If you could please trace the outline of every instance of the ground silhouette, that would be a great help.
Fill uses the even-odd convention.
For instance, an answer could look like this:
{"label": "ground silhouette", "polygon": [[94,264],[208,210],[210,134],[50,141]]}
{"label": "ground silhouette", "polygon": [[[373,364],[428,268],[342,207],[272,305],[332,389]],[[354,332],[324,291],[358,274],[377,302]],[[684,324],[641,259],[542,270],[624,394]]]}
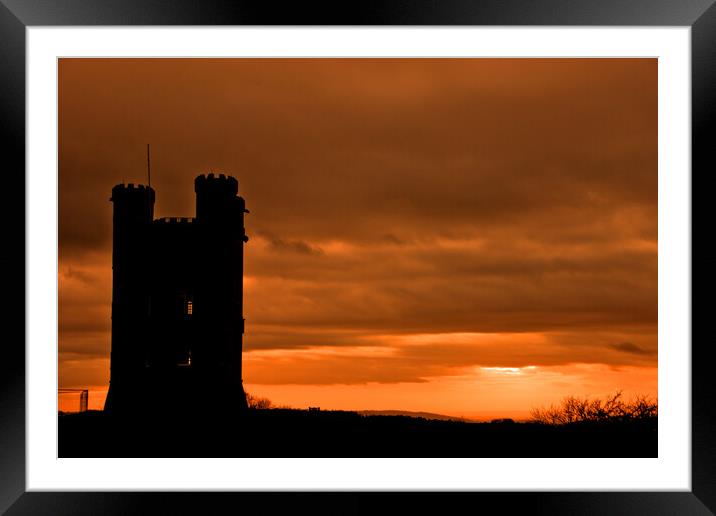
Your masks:
{"label": "ground silhouette", "polygon": [[657,417],[636,420],[599,422],[589,421],[560,425],[515,422],[483,423],[432,420],[405,416],[369,416],[355,412],[284,409],[251,409],[234,414],[211,412],[203,413],[139,413],[121,416],[99,411],[59,415],[59,457],[657,457]]}

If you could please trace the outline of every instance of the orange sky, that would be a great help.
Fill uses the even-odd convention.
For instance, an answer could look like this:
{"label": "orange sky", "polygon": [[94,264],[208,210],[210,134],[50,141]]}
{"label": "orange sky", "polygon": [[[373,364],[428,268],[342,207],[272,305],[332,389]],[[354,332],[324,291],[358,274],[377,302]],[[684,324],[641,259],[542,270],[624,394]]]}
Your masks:
{"label": "orange sky", "polygon": [[146,142],[152,143],[152,184],[157,193],[155,216],[194,216],[193,177],[210,170],[235,175],[248,205],[245,286],[244,384],[248,391],[294,407],[421,410],[471,417],[523,417],[531,407],[549,404],[569,394],[599,396],[623,388],[626,394],[657,394],[657,61],[653,59],[62,59],[59,72],[59,387],[91,387],[90,407],[101,408],[109,376],[111,289],[111,187],[118,182],[144,182]]}

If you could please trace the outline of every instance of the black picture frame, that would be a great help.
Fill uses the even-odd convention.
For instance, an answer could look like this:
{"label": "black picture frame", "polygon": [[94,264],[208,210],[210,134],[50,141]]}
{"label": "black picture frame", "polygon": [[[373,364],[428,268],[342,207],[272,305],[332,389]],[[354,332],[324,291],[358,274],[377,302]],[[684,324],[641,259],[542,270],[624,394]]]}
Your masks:
{"label": "black picture frame", "polygon": [[[703,194],[707,188],[696,188],[716,167],[716,153],[711,150],[716,122],[716,0],[424,0],[379,2],[369,1],[255,2],[227,0],[0,0],[0,129],[5,150],[2,170],[6,196],[12,191],[22,204],[25,190],[25,30],[31,26],[140,25],[458,25],[686,26],[691,28],[692,120],[692,191]],[[575,514],[716,514],[716,390],[712,379],[711,343],[693,335],[691,345],[692,367],[692,488],[690,492],[606,492],[452,493],[449,498],[418,493],[397,500],[374,493],[127,493],[25,492],[25,324],[20,337],[5,338],[0,366],[0,511],[9,515],[32,514],[209,514],[239,511],[248,505],[258,504],[267,512],[300,508],[333,514],[371,511],[376,507],[401,503],[401,514],[414,507],[441,512],[497,505],[502,513]],[[26,271],[24,214],[22,225],[17,214],[25,210],[5,203],[6,236],[16,250],[2,253],[3,271]],[[21,302],[14,300],[4,319],[18,326],[24,319],[24,289]],[[705,292],[712,282],[702,275],[696,286]],[[700,220],[692,202],[692,233]]]}

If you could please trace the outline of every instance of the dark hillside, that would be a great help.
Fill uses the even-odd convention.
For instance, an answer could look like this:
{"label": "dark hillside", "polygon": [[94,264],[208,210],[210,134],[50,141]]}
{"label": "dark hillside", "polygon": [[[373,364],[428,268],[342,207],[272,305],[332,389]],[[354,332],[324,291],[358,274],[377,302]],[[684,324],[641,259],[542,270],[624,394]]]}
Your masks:
{"label": "dark hillside", "polygon": [[657,418],[622,422],[583,422],[557,426],[532,423],[476,423],[432,420],[403,416],[368,416],[342,411],[309,411],[285,409],[251,409],[244,416],[142,415],[122,418],[101,412],[59,415],[59,457],[657,457]]}

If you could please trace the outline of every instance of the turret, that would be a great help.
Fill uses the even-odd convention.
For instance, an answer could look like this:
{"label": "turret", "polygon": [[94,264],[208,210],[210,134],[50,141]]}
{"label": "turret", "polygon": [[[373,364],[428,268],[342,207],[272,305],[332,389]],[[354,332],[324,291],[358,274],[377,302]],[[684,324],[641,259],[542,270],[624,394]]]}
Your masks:
{"label": "turret", "polygon": [[116,287],[145,270],[145,245],[153,217],[155,197],[155,192],[151,187],[129,183],[116,185],[112,190],[112,196],[110,200],[114,203],[113,218],[113,254],[112,258],[113,274],[113,286]]}
{"label": "turret", "polygon": [[111,200],[114,204],[114,212],[115,224],[118,217],[129,222],[140,223],[152,220],[155,198],[155,192],[151,187],[139,184],[128,183],[130,184],[119,184],[113,187]]}
{"label": "turret", "polygon": [[110,409],[117,405],[124,405],[123,394],[128,392],[128,386],[145,365],[145,359],[148,322],[151,308],[149,294],[149,275],[147,250],[154,209],[155,193],[151,187],[136,184],[117,185],[112,189],[113,215],[113,243],[112,266],[113,271],[112,294],[112,338],[110,376],[110,389],[105,406]]}
{"label": "turret", "polygon": [[200,372],[204,367],[211,367],[210,374],[222,384],[227,391],[235,392],[243,399],[241,380],[242,336],[244,328],[242,291],[243,287],[243,245],[247,240],[244,230],[244,216],[246,212],[244,199],[238,195],[238,181],[233,177],[222,174],[217,175],[211,174],[195,177],[196,205],[196,221],[200,242],[201,253],[198,262],[199,277],[193,308],[197,323],[206,329],[204,337],[206,344],[192,355],[192,362]]}
{"label": "turret", "polygon": [[214,223],[225,224],[230,223],[233,216],[234,207],[236,202],[238,189],[238,182],[235,178],[221,174],[217,177],[212,172],[206,176],[202,175],[196,177],[195,181],[196,203],[196,217],[198,221],[204,223],[209,222]]}

